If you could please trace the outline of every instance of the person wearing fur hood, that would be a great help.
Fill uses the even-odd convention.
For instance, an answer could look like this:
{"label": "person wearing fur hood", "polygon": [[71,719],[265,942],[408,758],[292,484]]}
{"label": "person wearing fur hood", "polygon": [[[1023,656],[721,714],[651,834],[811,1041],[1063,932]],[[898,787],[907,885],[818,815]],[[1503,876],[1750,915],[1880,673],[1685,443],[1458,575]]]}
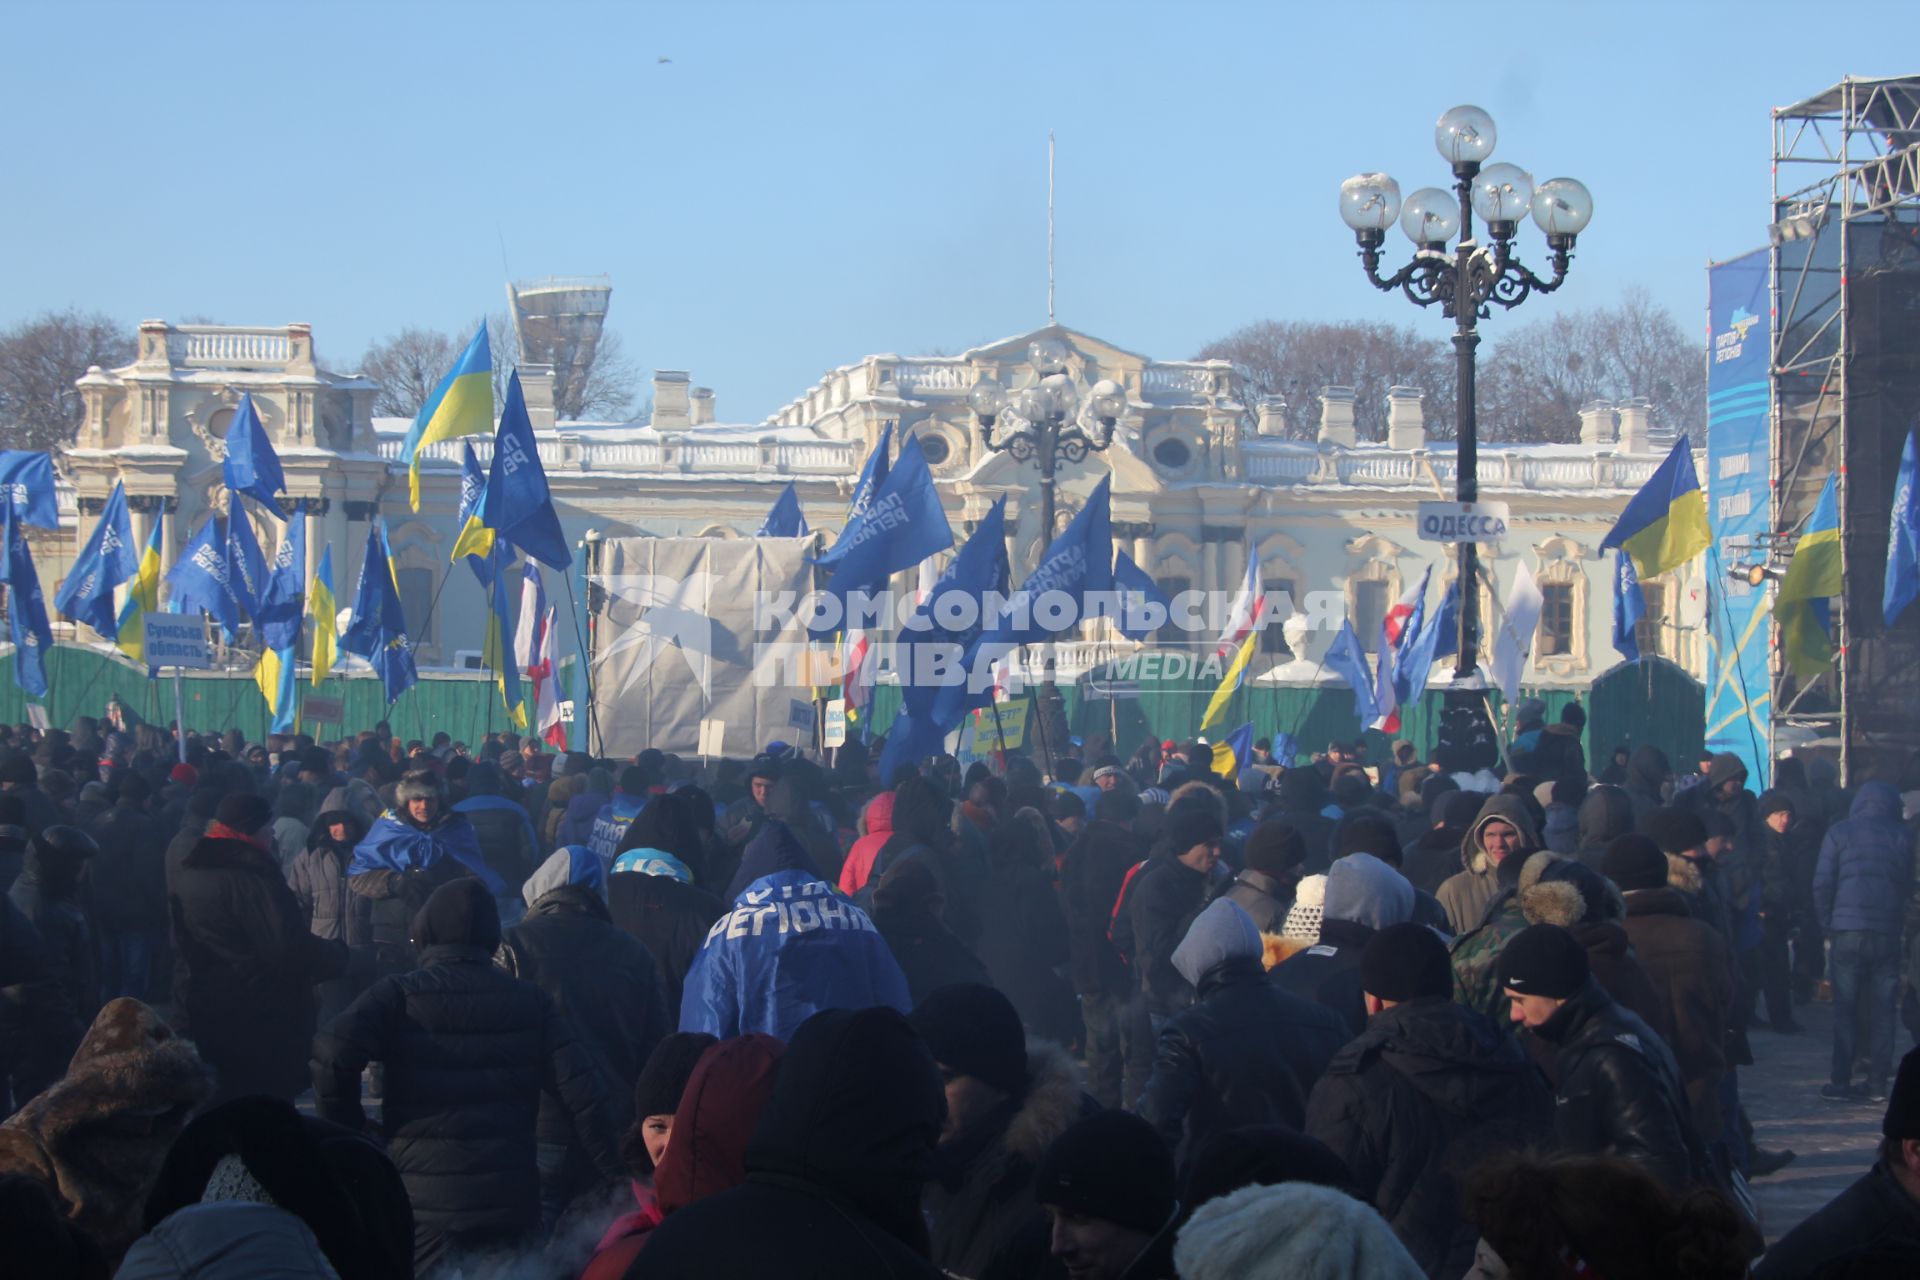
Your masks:
{"label": "person wearing fur hood", "polygon": [[1462,870],[1443,882],[1436,893],[1456,936],[1468,935],[1482,923],[1495,901],[1516,883],[1519,870],[1529,855],[1543,848],[1536,826],[1522,799],[1503,793],[1487,798],[1467,832],[1461,847]]}
{"label": "person wearing fur hood", "polygon": [[1079,1068],[1064,1051],[1040,1041],[1028,1044],[1018,1012],[1001,992],[981,984],[957,984],[934,991],[917,1005],[908,1019],[930,1048],[946,1086],[947,1116],[922,1202],[930,1225],[933,1264],[947,1274],[980,1280],[1035,1275],[1047,1264],[1050,1235],[1047,1216],[1035,1197],[1035,1176],[1045,1151],[1076,1121],[1097,1111],[1099,1105],[1083,1090]]}
{"label": "person wearing fur hood", "polygon": [[213,1090],[212,1072],[194,1048],[147,1006],[125,996],[111,1001],[100,1011],[61,1078],[0,1125],[0,1175],[23,1175],[45,1186],[69,1221],[89,1235],[115,1267],[144,1229],[143,1209],[174,1139]]}

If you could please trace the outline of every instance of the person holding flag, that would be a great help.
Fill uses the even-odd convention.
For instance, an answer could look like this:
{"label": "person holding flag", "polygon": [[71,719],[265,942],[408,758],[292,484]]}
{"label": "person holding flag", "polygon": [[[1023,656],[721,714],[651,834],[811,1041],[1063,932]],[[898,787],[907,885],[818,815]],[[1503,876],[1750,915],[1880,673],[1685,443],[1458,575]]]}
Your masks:
{"label": "person holding flag", "polygon": [[493,428],[492,363],[487,327],[483,319],[471,341],[419,410],[402,446],[401,459],[408,467],[410,508],[416,512],[420,509],[419,471],[423,449],[440,441],[485,433]]}
{"label": "person holding flag", "polygon": [[139,573],[140,559],[135,550],[124,484],[117,480],[95,527],[80,555],[76,558],[55,598],[57,611],[72,621],[82,622],[104,637],[117,637],[118,629],[114,600],[115,587]]}
{"label": "person holding flag", "polygon": [[271,714],[270,733],[289,733],[295,730],[297,699],[296,677],[297,651],[306,593],[304,580],[306,504],[298,501],[284,533],[262,596],[256,621],[263,648],[254,677]]}

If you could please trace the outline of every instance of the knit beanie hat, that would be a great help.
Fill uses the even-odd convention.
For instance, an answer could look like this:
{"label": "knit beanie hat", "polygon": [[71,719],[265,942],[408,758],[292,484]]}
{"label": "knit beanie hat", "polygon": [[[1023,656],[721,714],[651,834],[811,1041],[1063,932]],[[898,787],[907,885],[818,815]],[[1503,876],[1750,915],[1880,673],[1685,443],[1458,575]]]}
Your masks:
{"label": "knit beanie hat", "polygon": [[1920,1047],[1906,1053],[1900,1063],[1883,1122],[1882,1131],[1884,1136],[1895,1139],[1920,1138]]}
{"label": "knit beanie hat", "polygon": [[1302,1182],[1270,1186],[1250,1186],[1203,1204],[1180,1230],[1174,1250],[1175,1267],[1182,1280],[1420,1280],[1425,1275],[1375,1208],[1339,1191]]}
{"label": "knit beanie hat", "polygon": [[1198,845],[1218,841],[1224,836],[1224,829],[1215,807],[1210,804],[1189,804],[1178,805],[1170,810],[1166,834],[1166,845],[1173,856],[1178,857]]}
{"label": "knit beanie hat", "polygon": [[1411,919],[1415,900],[1413,888],[1403,875],[1372,854],[1352,853],[1335,861],[1329,870],[1324,903],[1325,918],[1357,923],[1378,929]]}
{"label": "knit beanie hat", "polygon": [[1499,956],[1501,985],[1525,995],[1538,995],[1556,999],[1570,998],[1586,985],[1590,970],[1586,950],[1566,928],[1550,924],[1530,925],[1513,936]]}
{"label": "knit beanie hat", "polygon": [[1763,819],[1776,812],[1785,812],[1792,814],[1796,812],[1796,807],[1791,797],[1784,791],[1769,789],[1759,797],[1757,805],[1758,816]]}
{"label": "knit beanie hat", "polygon": [[1606,847],[1602,861],[1602,873],[1623,891],[1658,888],[1667,884],[1668,864],[1659,846],[1646,835],[1627,833],[1615,838]]}
{"label": "knit beanie hat", "polygon": [[1160,1232],[1177,1208],[1173,1159],[1153,1125],[1136,1115],[1118,1110],[1103,1110],[1076,1122],[1057,1138],[1044,1155],[1035,1176],[1034,1197],[1039,1204],[1061,1208],[1150,1234]]}
{"label": "knit beanie hat", "polygon": [[1322,874],[1304,877],[1297,886],[1295,900],[1288,912],[1281,931],[1283,937],[1316,944],[1320,934],[1328,877]]}
{"label": "knit beanie hat", "polygon": [[38,777],[38,770],[31,757],[22,752],[13,752],[0,761],[0,781],[23,786],[31,786],[36,784]]}
{"label": "knit beanie hat", "polygon": [[1708,834],[1704,821],[1691,811],[1675,807],[1665,807],[1654,811],[1643,821],[1642,830],[1657,846],[1662,853],[1686,854],[1698,849],[1706,843]]}
{"label": "knit beanie hat", "polygon": [[936,1062],[958,1075],[970,1075],[1011,1095],[1025,1092],[1027,1061],[1025,1034],[1019,1014],[1005,995],[993,987],[973,982],[943,986],[924,997],[908,1016],[908,1021],[922,1037]]}
{"label": "knit beanie hat", "polygon": [[501,943],[501,927],[498,907],[485,885],[473,877],[463,876],[434,889],[412,920],[412,939],[421,950],[436,945],[453,945],[484,948],[491,955]]}
{"label": "knit beanie hat", "polygon": [[1247,867],[1267,875],[1277,877],[1287,874],[1304,861],[1306,852],[1304,840],[1298,831],[1284,822],[1268,821],[1259,823],[1247,837],[1244,848],[1244,859]]}
{"label": "knit beanie hat", "polygon": [[1363,813],[1349,816],[1339,824],[1334,835],[1333,856],[1336,860],[1355,853],[1369,854],[1391,865],[1399,865],[1403,855],[1402,844],[1391,820],[1383,814]]}
{"label": "knit beanie hat", "polygon": [[1398,1003],[1428,996],[1451,997],[1453,977],[1447,946],[1433,930],[1418,923],[1404,922],[1379,930],[1363,949],[1360,965],[1363,991],[1379,999]]}
{"label": "knit beanie hat", "polygon": [[214,815],[216,821],[235,831],[251,836],[273,823],[272,805],[264,798],[249,792],[227,794],[220,800]]}
{"label": "knit beanie hat", "polygon": [[1197,987],[1202,976],[1227,960],[1242,957],[1260,957],[1263,948],[1258,929],[1246,911],[1230,898],[1216,899],[1200,912],[1171,956],[1172,965],[1188,983]]}
{"label": "knit beanie hat", "polygon": [[1347,1162],[1321,1141],[1280,1124],[1244,1126],[1217,1132],[1201,1145],[1186,1174],[1182,1204],[1190,1210],[1246,1186],[1288,1183],[1309,1183],[1349,1192],[1354,1180]]}
{"label": "knit beanie hat", "polygon": [[673,1115],[686,1085],[704,1051],[719,1042],[715,1036],[700,1032],[677,1032],[662,1039],[650,1055],[636,1082],[634,1092],[634,1114],[637,1121],[653,1115]]}

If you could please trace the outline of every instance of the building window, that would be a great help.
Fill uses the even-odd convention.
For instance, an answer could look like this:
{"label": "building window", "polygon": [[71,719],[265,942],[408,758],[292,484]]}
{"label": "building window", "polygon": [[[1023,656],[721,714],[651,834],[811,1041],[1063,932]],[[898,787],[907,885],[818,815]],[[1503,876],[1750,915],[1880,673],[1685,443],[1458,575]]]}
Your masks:
{"label": "building window", "polygon": [[1645,604],[1644,614],[1635,624],[1635,637],[1641,657],[1665,656],[1662,642],[1665,632],[1667,589],[1666,584],[1641,582],[1641,589]]}
{"label": "building window", "polygon": [[1191,578],[1184,576],[1166,576],[1158,580],[1159,588],[1169,601],[1169,615],[1167,621],[1156,634],[1155,641],[1159,644],[1175,644],[1192,639],[1175,620],[1175,607],[1181,594],[1191,590]]}
{"label": "building window", "polygon": [[1376,651],[1388,603],[1388,583],[1380,580],[1359,580],[1351,584],[1350,620],[1353,628],[1365,652],[1371,654]]}
{"label": "building window", "polygon": [[945,464],[951,456],[951,447],[949,441],[941,434],[926,432],[918,435],[924,457],[928,465],[936,468]]}
{"label": "building window", "polygon": [[1573,583],[1549,583],[1541,584],[1543,601],[1535,644],[1535,657],[1559,657],[1572,655],[1575,619]]}
{"label": "building window", "polygon": [[1168,438],[1162,440],[1155,445],[1152,452],[1155,461],[1163,470],[1178,471],[1186,467],[1191,461],[1191,449],[1183,440],[1176,438]]}
{"label": "building window", "polygon": [[[1282,622],[1270,618],[1261,631],[1260,652],[1264,655],[1290,659],[1295,655],[1286,642]],[[1283,595],[1291,604],[1295,599],[1295,582],[1289,578],[1267,581],[1264,588],[1270,610],[1274,608]]]}
{"label": "building window", "polygon": [[409,639],[415,644],[431,643],[434,639],[432,609],[434,590],[434,570],[425,568],[400,568],[396,574],[400,598],[409,629]]}

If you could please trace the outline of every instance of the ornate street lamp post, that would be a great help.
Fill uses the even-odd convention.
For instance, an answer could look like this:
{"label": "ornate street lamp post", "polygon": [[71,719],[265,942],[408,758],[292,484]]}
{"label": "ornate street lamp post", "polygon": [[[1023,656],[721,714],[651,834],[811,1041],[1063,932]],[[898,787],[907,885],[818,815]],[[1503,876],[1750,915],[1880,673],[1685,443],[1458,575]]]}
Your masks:
{"label": "ornate street lamp post", "polygon": [[[1566,276],[1576,238],[1592,218],[1592,198],[1583,184],[1571,178],[1553,178],[1535,188],[1529,173],[1510,163],[1483,165],[1494,149],[1497,133],[1491,117],[1478,107],[1463,104],[1445,112],[1436,125],[1436,147],[1453,168],[1454,192],[1433,186],[1417,190],[1402,203],[1398,182],[1383,173],[1361,173],[1341,184],[1340,216],[1355,233],[1367,279],[1382,291],[1398,290],[1422,308],[1437,305],[1455,322],[1457,455],[1456,494],[1462,504],[1477,500],[1477,436],[1475,385],[1478,320],[1489,317],[1493,302],[1511,310],[1532,294],[1556,291]],[[1475,675],[1478,663],[1479,614],[1476,544],[1459,544],[1460,635],[1456,682]],[[1513,242],[1521,217],[1529,212],[1546,237],[1553,276],[1543,280],[1514,257]],[[1378,274],[1386,231],[1396,218],[1416,247],[1414,258],[1388,278]],[[1477,213],[1485,223],[1491,244],[1481,245],[1474,236],[1473,216]]]}

